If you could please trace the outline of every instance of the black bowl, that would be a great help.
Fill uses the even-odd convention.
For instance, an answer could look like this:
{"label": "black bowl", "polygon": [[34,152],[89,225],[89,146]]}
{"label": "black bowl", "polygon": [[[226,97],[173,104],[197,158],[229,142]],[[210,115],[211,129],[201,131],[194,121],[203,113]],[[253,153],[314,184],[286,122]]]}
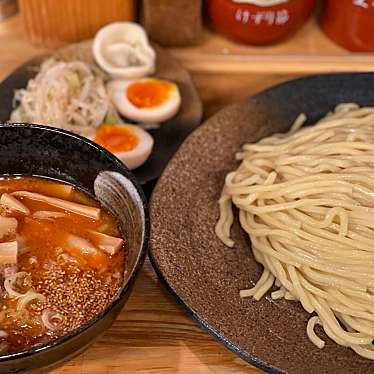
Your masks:
{"label": "black bowl", "polygon": [[0,373],[43,372],[59,365],[77,355],[90,345],[96,337],[110,327],[127,300],[136,277],[144,261],[149,235],[149,221],[144,194],[136,180],[128,170],[118,159],[102,148],[86,139],[68,132],[48,127],[24,124],[0,124],[0,176],[15,175],[41,176],[67,182],[96,197],[116,218],[126,240],[126,266],[122,286],[110,304],[96,316],[77,329],[49,343],[35,346],[28,350],[0,357]]}

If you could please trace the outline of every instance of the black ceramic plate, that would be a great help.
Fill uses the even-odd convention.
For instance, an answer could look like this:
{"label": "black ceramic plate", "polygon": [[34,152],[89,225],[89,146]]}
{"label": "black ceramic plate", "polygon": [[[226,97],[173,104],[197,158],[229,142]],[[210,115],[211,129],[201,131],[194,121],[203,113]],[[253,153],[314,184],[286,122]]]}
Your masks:
{"label": "black ceramic plate", "polygon": [[247,236],[236,221],[231,232],[236,244],[234,248],[226,248],[215,235],[214,227],[219,215],[217,203],[227,172],[236,168],[234,154],[244,142],[254,142],[273,133],[286,131],[300,112],[307,113],[309,124],[314,122],[341,102],[356,102],[362,105],[374,105],[374,74],[364,74],[344,74],[313,76],[292,81],[276,86],[238,104],[224,109],[214,116],[188,137],[167,167],[154,190],[151,203],[151,231],[150,254],[156,270],[174,296],[197,322],[220,342],[251,364],[273,373],[374,373],[374,363],[355,354],[352,350],[339,346],[326,337],[321,330],[317,330],[326,341],[326,346],[321,351],[309,341],[306,334],[308,315],[298,303],[284,300],[274,301],[265,298],[258,302],[250,298],[240,299],[239,290],[253,286],[261,273],[261,268],[253,258]]}
{"label": "black ceramic plate", "polygon": [[[178,148],[187,135],[200,124],[202,116],[202,104],[188,72],[184,69],[174,57],[160,47],[154,45],[157,55],[157,63],[156,76],[162,78],[170,80],[176,83],[180,90],[182,101],[181,109],[175,117],[163,123],[159,129],[149,131],[154,138],[155,142],[154,149],[150,157],[145,164],[133,171],[138,180],[143,184],[158,178],[169,160]],[[37,70],[41,62],[46,58],[51,56],[39,56],[27,62],[14,71],[10,76],[0,83],[0,122],[5,122],[9,120],[12,109],[12,101],[15,89],[26,87],[28,80],[36,75]],[[87,41],[77,44],[71,45],[55,52],[54,55],[68,60],[79,59],[93,63],[91,51],[91,42]]]}

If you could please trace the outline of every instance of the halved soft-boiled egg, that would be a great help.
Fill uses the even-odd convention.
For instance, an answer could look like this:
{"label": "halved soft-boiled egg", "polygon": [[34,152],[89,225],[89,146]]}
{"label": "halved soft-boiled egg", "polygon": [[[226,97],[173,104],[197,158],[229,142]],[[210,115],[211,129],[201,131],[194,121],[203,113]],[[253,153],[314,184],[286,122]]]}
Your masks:
{"label": "halved soft-boiled egg", "polygon": [[117,110],[125,117],[134,121],[150,123],[159,123],[167,120],[174,116],[178,111],[181,103],[181,96],[177,85],[169,81],[153,78],[146,78],[134,81],[118,80],[111,81],[107,85],[107,90]]}
{"label": "halved soft-boiled egg", "polygon": [[134,125],[126,124],[102,124],[97,130],[93,141],[94,141],[112,153],[117,157],[130,169],[134,169],[142,165],[149,157],[153,149],[154,141],[151,135],[144,130]]}

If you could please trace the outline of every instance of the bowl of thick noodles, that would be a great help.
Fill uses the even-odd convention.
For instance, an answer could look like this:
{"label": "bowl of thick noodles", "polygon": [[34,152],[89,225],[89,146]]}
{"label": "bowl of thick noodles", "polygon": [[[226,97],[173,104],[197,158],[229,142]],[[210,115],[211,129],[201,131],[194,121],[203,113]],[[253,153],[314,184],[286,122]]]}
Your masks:
{"label": "bowl of thick noodles", "polygon": [[144,260],[148,238],[148,219],[145,198],[135,178],[119,160],[99,146],[81,137],[62,130],[27,124],[1,124],[0,132],[0,372],[30,372],[51,369],[81,352],[112,324],[126,302],[135,279]]}

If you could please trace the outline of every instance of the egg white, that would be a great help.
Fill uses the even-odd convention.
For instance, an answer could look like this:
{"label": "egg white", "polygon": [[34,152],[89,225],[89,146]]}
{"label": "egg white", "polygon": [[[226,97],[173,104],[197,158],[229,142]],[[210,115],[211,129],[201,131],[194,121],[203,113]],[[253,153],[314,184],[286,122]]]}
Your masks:
{"label": "egg white", "polygon": [[[135,125],[127,124],[109,124],[109,126],[124,128],[126,128],[130,131],[135,134],[138,139],[138,144],[131,150],[127,151],[115,152],[111,152],[126,165],[128,169],[132,170],[137,168],[144,164],[149,157],[152,151],[154,144],[154,140],[152,136],[147,132],[141,128]],[[95,136],[91,140],[95,141]]]}
{"label": "egg white", "polygon": [[169,91],[169,98],[163,103],[161,105],[149,108],[139,108],[131,103],[127,96],[127,89],[130,84],[136,82],[141,82],[148,79],[143,79],[134,81],[118,80],[113,80],[107,84],[107,91],[113,103],[119,112],[125,117],[138,122],[153,123],[158,123],[163,122],[175,116],[179,109],[181,104],[181,98],[179,90],[177,86]]}

